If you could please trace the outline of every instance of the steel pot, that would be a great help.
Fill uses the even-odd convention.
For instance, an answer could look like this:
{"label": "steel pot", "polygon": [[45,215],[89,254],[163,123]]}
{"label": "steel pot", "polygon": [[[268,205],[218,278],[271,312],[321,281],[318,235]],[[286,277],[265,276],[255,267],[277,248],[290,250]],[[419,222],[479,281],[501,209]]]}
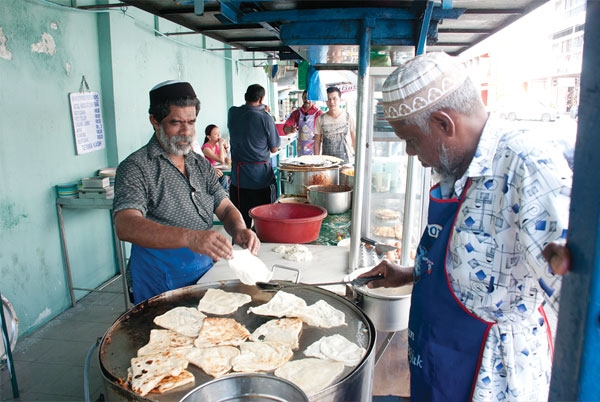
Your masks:
{"label": "steel pot", "polygon": [[354,176],[355,172],[353,166],[343,166],[340,171],[339,181],[341,185],[345,185],[354,188],[355,177]]}
{"label": "steel pot", "polygon": [[394,332],[404,330],[408,327],[409,316],[411,301],[412,284],[397,288],[386,288],[370,289],[366,286],[358,287],[354,287],[357,305],[361,308],[373,322],[377,330],[385,332]]}
{"label": "steel pot", "polygon": [[[157,327],[153,322],[153,318],[177,306],[196,307],[208,288],[216,288],[231,292],[245,293],[252,297],[252,301],[229,316],[245,326],[250,332],[274,317],[260,316],[247,313],[248,307],[260,305],[269,301],[275,293],[261,290],[254,286],[243,285],[238,279],[190,286],[163,293],[138,304],[118,318],[107,331],[100,342],[98,349],[99,364],[104,380],[105,399],[112,401],[178,401],[193,389],[193,385],[170,391],[164,394],[148,394],[144,398],[128,389],[124,384],[131,358],[135,356],[139,348],[148,342],[150,330]],[[302,298],[310,305],[321,299],[345,313],[347,325],[328,329],[309,326],[305,325],[302,330],[298,349],[294,350],[294,359],[304,358],[303,351],[310,345],[324,336],[339,334],[366,349],[366,354],[356,367],[346,367],[339,378],[332,385],[308,397],[311,402],[321,402],[370,401],[372,397],[372,379],[375,355],[376,330],[372,322],[362,310],[353,303],[342,296],[318,287],[298,287],[285,290]],[[215,379],[190,363],[187,369],[195,375],[195,387]]]}
{"label": "steel pot", "polygon": [[315,185],[335,185],[339,184],[339,166],[327,167],[285,167],[279,166],[279,178],[281,185],[281,193],[291,195],[306,195],[308,186]]}
{"label": "steel pot", "polygon": [[265,374],[257,373],[237,373],[218,378],[201,385],[182,398],[180,402],[223,402],[228,401],[233,402],[250,400],[254,402],[271,402],[275,401],[280,402],[292,401],[296,402],[308,402],[309,400],[306,394],[297,386],[291,382],[281,378]]}
{"label": "steel pot", "polygon": [[[396,332],[408,328],[412,288],[413,284],[395,288],[383,288],[371,289],[366,286],[348,286],[352,301],[359,306],[372,321],[378,331],[387,332]],[[364,272],[368,272],[372,267],[367,268],[361,268],[346,276],[345,280],[350,280],[354,279]]]}
{"label": "steel pot", "polygon": [[320,206],[326,209],[329,214],[340,214],[346,212],[351,208],[352,196],[352,188],[348,186],[336,185],[313,185],[307,187],[307,196],[309,203]]}

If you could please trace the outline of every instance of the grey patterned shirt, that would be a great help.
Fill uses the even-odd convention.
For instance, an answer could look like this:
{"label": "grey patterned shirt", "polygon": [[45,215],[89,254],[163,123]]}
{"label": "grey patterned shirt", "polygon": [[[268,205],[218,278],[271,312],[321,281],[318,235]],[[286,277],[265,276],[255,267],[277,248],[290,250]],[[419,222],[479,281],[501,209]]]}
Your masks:
{"label": "grey patterned shirt", "polygon": [[212,227],[213,212],[228,195],[219,182],[215,170],[207,160],[192,151],[185,158],[185,164],[189,179],[177,169],[159,143],[154,134],[148,144],[133,153],[120,163],[116,172],[115,183],[114,212],[127,209],[138,209],[146,218],[161,224],[198,230],[207,230]]}

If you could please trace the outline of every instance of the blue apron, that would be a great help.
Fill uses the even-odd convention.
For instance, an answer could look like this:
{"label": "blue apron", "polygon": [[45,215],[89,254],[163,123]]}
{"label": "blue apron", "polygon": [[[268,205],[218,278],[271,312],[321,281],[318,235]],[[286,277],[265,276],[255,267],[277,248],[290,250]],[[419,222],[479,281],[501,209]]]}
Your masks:
{"label": "blue apron", "polygon": [[135,304],[166,291],[195,284],[213,265],[213,260],[206,255],[195,253],[187,248],[169,249],[155,249],[138,246],[134,244],[131,249],[130,268],[132,276],[134,299]]}
{"label": "blue apron", "polygon": [[[484,321],[469,313],[456,298],[448,280],[445,265],[447,248],[461,200],[457,198],[445,200],[441,199],[439,185],[431,189],[427,228],[420,241],[415,264],[415,281],[412,293],[408,338],[408,354],[411,377],[411,401],[470,401],[475,386],[483,351],[489,330],[494,323]],[[465,194],[470,184],[470,180],[463,192]]]}

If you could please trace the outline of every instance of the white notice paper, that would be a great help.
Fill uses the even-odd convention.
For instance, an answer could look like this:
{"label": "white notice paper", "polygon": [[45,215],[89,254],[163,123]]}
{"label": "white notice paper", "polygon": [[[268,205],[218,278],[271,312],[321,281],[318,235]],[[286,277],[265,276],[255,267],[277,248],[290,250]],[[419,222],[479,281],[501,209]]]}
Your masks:
{"label": "white notice paper", "polygon": [[105,141],[99,95],[97,92],[78,92],[69,94],[76,147],[78,155],[94,151],[105,148]]}

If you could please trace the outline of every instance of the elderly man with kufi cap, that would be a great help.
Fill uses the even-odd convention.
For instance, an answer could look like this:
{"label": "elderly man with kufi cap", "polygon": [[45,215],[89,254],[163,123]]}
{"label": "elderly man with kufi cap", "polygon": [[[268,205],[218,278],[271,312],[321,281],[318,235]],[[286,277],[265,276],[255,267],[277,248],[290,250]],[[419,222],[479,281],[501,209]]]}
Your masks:
{"label": "elderly man with kufi cap", "polygon": [[133,284],[133,298],[136,303],[169,290],[193,284],[212,267],[214,261],[232,257],[232,246],[226,236],[213,229],[213,213],[222,221],[225,229],[232,237],[234,243],[249,249],[255,255],[261,244],[255,233],[247,229],[240,213],[229,199],[226,192],[220,184],[215,170],[206,159],[192,151],[192,145],[195,139],[195,126],[200,107],[200,103],[191,85],[181,81],[166,81],[155,86],[150,92],[149,118],[155,132],[147,144],[127,157],[117,168],[115,182],[114,215],[117,234],[121,240],[131,242],[130,268]]}
{"label": "elderly man with kufi cap", "polygon": [[556,313],[561,277],[552,273],[542,256],[543,246],[566,237],[571,183],[571,170],[561,152],[543,142],[543,138],[488,116],[476,85],[471,81],[465,68],[458,60],[443,53],[420,55],[399,67],[385,81],[382,91],[385,116],[399,138],[405,141],[407,154],[418,158],[424,167],[432,167],[439,177],[439,183],[432,187],[429,197],[428,223],[418,247],[414,267],[404,267],[385,261],[361,276],[382,275],[382,279],[370,283],[369,287],[394,287],[413,283],[408,335],[408,355],[411,374],[411,399],[419,401],[547,401],[550,378],[553,336],[543,308],[544,304]]}

